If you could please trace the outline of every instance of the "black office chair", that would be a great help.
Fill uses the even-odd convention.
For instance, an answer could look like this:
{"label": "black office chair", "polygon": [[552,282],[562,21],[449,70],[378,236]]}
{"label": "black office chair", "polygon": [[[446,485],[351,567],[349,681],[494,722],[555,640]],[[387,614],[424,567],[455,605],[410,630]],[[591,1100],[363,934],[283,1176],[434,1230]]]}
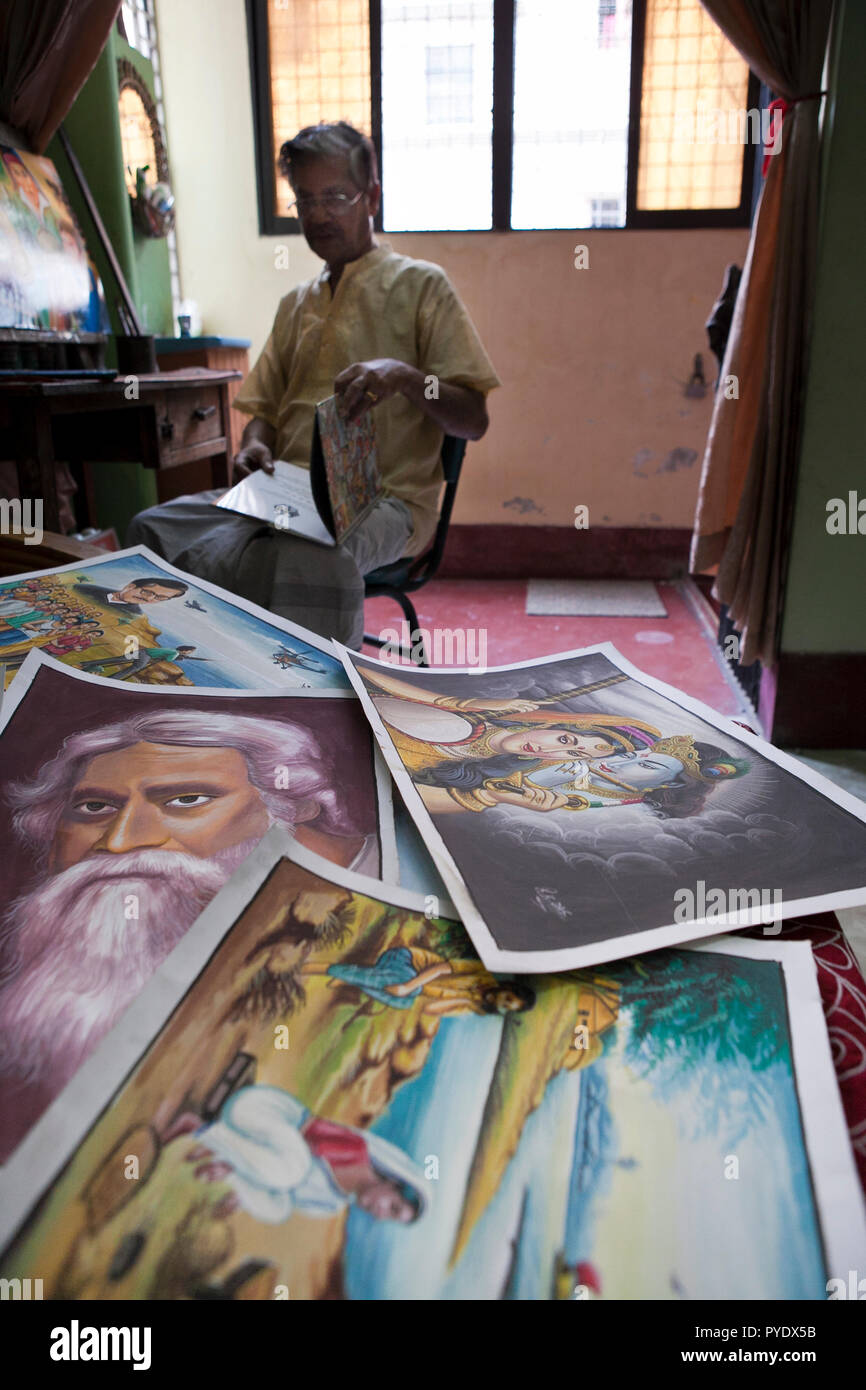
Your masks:
{"label": "black office chair", "polygon": [[[443,440],[441,458],[445,487],[436,530],[430,547],[421,557],[406,557],[369,573],[365,578],[365,598],[388,596],[399,604],[409,625],[410,635],[419,630],[417,612],[408,594],[419,589],[435,576],[443,555],[466,446],[466,440],[446,435]],[[421,667],[429,666],[423,641],[413,642],[411,647],[400,646],[401,656],[414,661]],[[363,641],[379,648],[385,646],[385,640],[365,632]]]}

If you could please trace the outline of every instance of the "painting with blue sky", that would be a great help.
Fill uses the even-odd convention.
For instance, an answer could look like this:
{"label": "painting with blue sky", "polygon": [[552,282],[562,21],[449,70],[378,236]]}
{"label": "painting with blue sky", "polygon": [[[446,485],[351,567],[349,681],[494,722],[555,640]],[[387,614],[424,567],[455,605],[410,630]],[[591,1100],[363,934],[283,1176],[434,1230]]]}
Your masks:
{"label": "painting with blue sky", "polygon": [[[830,1279],[864,1263],[866,1222],[835,1078],[809,944],[795,941],[723,939],[695,949],[675,948],[560,977],[489,975],[457,921],[433,917],[424,898],[327,863],[273,829],[183,940],[184,961],[170,959],[96,1057],[86,1084],[77,1077],[0,1175],[2,1276],[44,1278],[51,1298],[215,1298],[399,1300],[824,1299]],[[140,1182],[122,1181],[119,1154],[140,1156]]]}
{"label": "painting with blue sky", "polygon": [[[460,1020],[439,1031],[422,1077],[400,1093],[375,1130],[415,1155],[438,1156],[435,1228],[405,1232],[350,1216],[346,1263],[350,1296],[365,1298],[517,1299],[824,1299],[827,1277],[788,1045],[780,1036],[778,1059],[758,1075],[745,1060],[719,1064],[715,1048],[704,1045],[657,1070],[653,1064],[665,1043],[650,1035],[637,1044],[627,1009],[602,1056],[584,1069],[560,1072],[549,1081],[540,1105],[528,1116],[494,1195],[467,1231],[478,1130],[494,1083],[501,1049],[483,1020]],[[739,958],[734,969],[743,988],[765,992],[764,1018],[786,1012],[780,964]],[[700,967],[710,989],[716,962],[704,955]],[[661,962],[648,957],[649,977]]]}
{"label": "painting with blue sky", "polygon": [[0,686],[8,685],[33,647],[78,669],[108,678],[149,685],[184,685],[241,689],[348,688],[346,677],[327,640],[223,590],[173,568],[142,546],[80,563],[21,575],[0,584]]}

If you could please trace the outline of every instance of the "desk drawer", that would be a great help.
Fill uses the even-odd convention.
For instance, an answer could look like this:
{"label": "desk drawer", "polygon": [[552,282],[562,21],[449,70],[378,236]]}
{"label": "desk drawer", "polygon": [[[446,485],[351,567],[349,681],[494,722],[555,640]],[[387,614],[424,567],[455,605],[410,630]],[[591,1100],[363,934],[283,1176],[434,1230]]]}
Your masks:
{"label": "desk drawer", "polygon": [[186,391],[170,391],[165,393],[165,406],[159,415],[159,428],[163,449],[172,452],[221,437],[223,433],[219,387],[213,386]]}

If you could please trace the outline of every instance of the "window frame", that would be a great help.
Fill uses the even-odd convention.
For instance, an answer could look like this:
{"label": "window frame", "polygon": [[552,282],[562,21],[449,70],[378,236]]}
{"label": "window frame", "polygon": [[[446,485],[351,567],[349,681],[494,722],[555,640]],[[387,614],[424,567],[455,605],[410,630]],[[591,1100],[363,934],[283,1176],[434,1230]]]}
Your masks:
{"label": "window frame", "polygon": [[[631,60],[631,80],[627,156],[626,219],[625,227],[613,230],[749,227],[751,222],[752,194],[757,147],[747,140],[743,146],[743,162],[739,205],[735,208],[679,209],[650,210],[637,208],[637,191],[640,145],[640,123],[643,80],[647,0],[633,0]],[[748,109],[758,105],[761,88],[760,80],[749,70],[746,100]]]}
{"label": "window frame", "polygon": [[[552,231],[607,233],[649,229],[709,229],[727,227],[747,228],[751,222],[758,147],[750,142],[744,143],[740,202],[736,208],[649,210],[636,207],[647,0],[633,0],[627,150],[626,221],[622,227],[565,227],[528,229],[511,227],[513,160],[514,60],[517,0],[493,0],[493,96],[491,142],[492,221],[490,228],[456,229],[468,235]],[[259,233],[263,236],[301,235],[299,219],[274,212],[277,156],[272,125],[268,9],[270,0],[246,0],[250,74],[252,96]],[[382,83],[381,0],[369,0],[371,113],[370,130],[380,168],[382,164]],[[750,70],[747,91],[747,110],[760,105],[761,83]],[[422,230],[389,228],[389,234],[446,235],[449,229]],[[376,231],[383,232],[384,194],[374,224]]]}

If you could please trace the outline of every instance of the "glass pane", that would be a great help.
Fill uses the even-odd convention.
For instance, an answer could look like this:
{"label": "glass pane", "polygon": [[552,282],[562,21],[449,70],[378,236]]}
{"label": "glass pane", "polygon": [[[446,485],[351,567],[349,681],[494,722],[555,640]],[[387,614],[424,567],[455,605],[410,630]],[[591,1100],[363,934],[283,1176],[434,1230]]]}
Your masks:
{"label": "glass pane", "polygon": [[[271,77],[271,101],[275,152],[302,127],[325,121],[347,120],[366,134],[370,134],[369,0],[272,0],[268,7]],[[277,173],[274,210],[277,216],[287,216],[287,206],[294,196],[286,180]]]}
{"label": "glass pane", "polygon": [[512,192],[512,226],[516,228],[572,228],[625,225],[632,0],[518,0],[516,11],[515,58],[514,149]]}
{"label": "glass pane", "polygon": [[431,4],[428,0],[382,0],[382,176],[385,227],[391,230],[488,229],[492,226],[492,180],[493,0],[479,0]]}
{"label": "glass pane", "polygon": [[641,111],[641,136],[637,191],[637,208],[651,210],[736,208],[740,204],[744,142],[760,140],[761,112],[747,112],[748,67],[698,0],[648,0]]}
{"label": "glass pane", "polygon": [[121,7],[124,28],[129,46],[137,50],[146,60],[152,57],[152,34],[151,30],[153,9],[151,0],[127,0]]}
{"label": "glass pane", "polygon": [[147,168],[146,182],[150,185],[155,184],[158,178],[156,149],[149,116],[139,93],[133,87],[123,87],[119,94],[119,120],[127,191],[133,196],[136,192],[136,173],[139,168]]}

